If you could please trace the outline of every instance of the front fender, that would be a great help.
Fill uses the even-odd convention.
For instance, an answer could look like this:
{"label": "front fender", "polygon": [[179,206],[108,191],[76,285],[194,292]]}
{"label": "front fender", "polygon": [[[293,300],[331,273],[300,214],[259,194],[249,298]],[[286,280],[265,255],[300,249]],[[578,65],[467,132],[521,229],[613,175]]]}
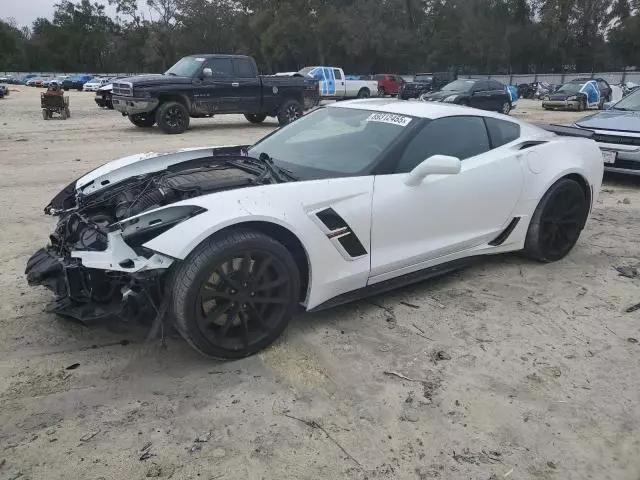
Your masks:
{"label": "front fender", "polygon": [[[185,204],[200,206],[207,211],[185,221],[146,243],[144,247],[178,260],[185,260],[194,249],[209,237],[224,229],[252,222],[258,222],[277,225],[288,230],[299,240],[306,252],[310,266],[309,291],[307,306],[311,308],[337,295],[365,286],[370,271],[370,226],[373,177],[368,176],[260,186],[222,192],[194,198],[173,205]],[[352,232],[361,242],[366,254],[350,257],[319,219],[316,213],[332,208],[345,221]]]}

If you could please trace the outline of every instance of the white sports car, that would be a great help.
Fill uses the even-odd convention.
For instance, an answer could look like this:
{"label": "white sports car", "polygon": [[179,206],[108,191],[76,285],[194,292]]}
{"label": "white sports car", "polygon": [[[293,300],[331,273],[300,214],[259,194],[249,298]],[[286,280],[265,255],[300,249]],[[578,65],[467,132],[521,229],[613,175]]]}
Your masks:
{"label": "white sports car", "polygon": [[383,99],[343,102],[314,111],[251,146],[190,149],[168,154],[138,154],[105,164],[70,184],[51,201],[44,211],[60,218],[49,244],[27,262],[28,283],[47,286],[57,295],[49,310],[87,322],[104,317],[166,317],[195,349],[212,357],[235,358],[253,354],[276,340],[301,305],[308,311],[322,309],[457,269],[477,256],[522,250],[532,258],[548,263],[565,257],[576,243],[600,189],[603,172],[603,155],[588,133],[565,127],[540,128],[507,116],[460,106]]}

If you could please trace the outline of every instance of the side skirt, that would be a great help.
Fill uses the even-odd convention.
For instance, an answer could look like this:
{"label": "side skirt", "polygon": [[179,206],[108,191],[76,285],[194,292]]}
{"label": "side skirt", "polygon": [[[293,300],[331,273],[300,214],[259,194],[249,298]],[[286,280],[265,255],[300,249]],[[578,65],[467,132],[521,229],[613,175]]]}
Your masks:
{"label": "side skirt", "polygon": [[360,288],[360,289],[345,293],[331,299],[307,311],[315,312],[331,308],[364,298],[383,293],[402,287],[446,274],[469,266],[477,261],[482,256],[474,256],[447,262],[424,269]]}

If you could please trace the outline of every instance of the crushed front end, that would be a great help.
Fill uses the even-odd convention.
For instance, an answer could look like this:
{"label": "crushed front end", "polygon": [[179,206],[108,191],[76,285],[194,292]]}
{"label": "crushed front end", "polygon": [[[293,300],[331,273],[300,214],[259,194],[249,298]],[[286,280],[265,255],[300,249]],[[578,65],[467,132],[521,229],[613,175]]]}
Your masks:
{"label": "crushed front end", "polygon": [[[114,167],[113,173],[81,184],[80,179],[63,189],[45,209],[45,213],[59,218],[58,222],[47,246],[37,251],[27,262],[26,272],[29,285],[46,287],[54,293],[54,300],[46,310],[87,323],[112,317],[130,320],[152,319],[157,315],[165,292],[170,269],[176,260],[144,247],[145,243],[186,220],[206,210],[188,203],[188,199],[225,190],[275,182],[269,171],[257,162],[243,161],[241,154],[234,151],[216,156],[216,149],[208,149],[209,155],[202,158],[196,153],[185,152],[157,157],[164,168],[158,169],[151,164],[148,173],[141,173],[138,164],[133,169],[137,173],[115,183],[104,180],[122,178],[122,170],[132,166]],[[169,155],[180,155],[189,159],[170,166]],[[148,158],[140,157],[149,164]]]}

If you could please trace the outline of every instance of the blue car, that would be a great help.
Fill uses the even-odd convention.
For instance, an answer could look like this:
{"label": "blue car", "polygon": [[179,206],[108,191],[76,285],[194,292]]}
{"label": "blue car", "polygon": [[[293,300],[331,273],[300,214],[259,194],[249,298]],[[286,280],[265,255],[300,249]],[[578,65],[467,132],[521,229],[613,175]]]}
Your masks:
{"label": "blue car", "polygon": [[595,108],[602,109],[605,102],[609,100],[611,96],[611,89],[607,81],[601,78],[591,79],[579,78],[566,83],[555,91],[546,95],[543,99],[542,105],[545,110],[557,109],[582,111],[591,108]]}
{"label": "blue car", "polygon": [[636,90],[613,105],[606,104],[604,111],[586,117],[576,122],[577,127],[591,130],[595,132],[594,140],[598,143],[603,155],[605,171],[616,172],[634,175],[640,175],[640,90]]}

